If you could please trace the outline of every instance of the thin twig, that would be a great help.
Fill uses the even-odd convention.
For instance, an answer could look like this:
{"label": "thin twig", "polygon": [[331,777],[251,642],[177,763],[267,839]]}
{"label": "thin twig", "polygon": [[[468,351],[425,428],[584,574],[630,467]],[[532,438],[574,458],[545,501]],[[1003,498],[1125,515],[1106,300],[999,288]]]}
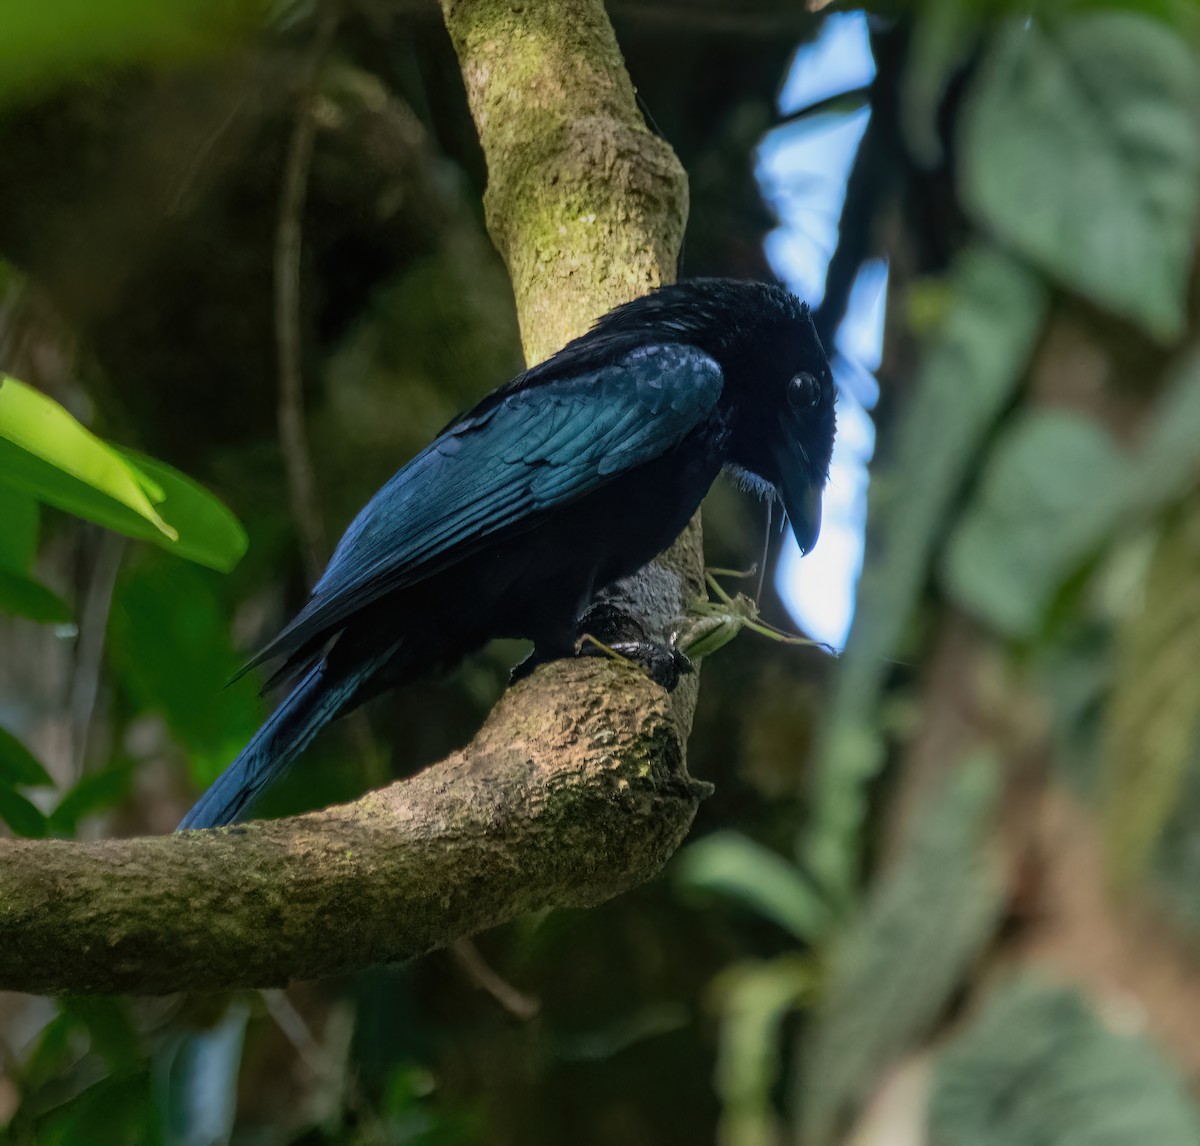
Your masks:
{"label": "thin twig", "polygon": [[337,13],[332,3],[322,8],[288,148],[275,244],[275,327],[279,364],[278,426],[291,500],[310,584],[320,575],[325,551],[324,531],[317,500],[314,473],[305,428],[301,347],[300,278],[303,216],[316,131],[315,109],[318,80],[336,29]]}
{"label": "thin twig", "polygon": [[79,631],[71,689],[71,715],[74,774],[76,780],[84,774],[89,742],[99,690],[106,635],[113,594],[126,546],[125,538],[105,530],[101,534],[79,621]]}
{"label": "thin twig", "polygon": [[506,1010],[517,1018],[526,1021],[533,1019],[541,1010],[541,1002],[538,998],[520,991],[505,980],[489,966],[473,942],[467,938],[461,938],[451,943],[448,948],[468,979],[476,986],[485,991]]}
{"label": "thin twig", "polygon": [[270,1016],[314,1077],[325,1080],[334,1080],[340,1078],[341,1070],[332,1061],[302,1016],[282,989],[269,989],[259,992]]}

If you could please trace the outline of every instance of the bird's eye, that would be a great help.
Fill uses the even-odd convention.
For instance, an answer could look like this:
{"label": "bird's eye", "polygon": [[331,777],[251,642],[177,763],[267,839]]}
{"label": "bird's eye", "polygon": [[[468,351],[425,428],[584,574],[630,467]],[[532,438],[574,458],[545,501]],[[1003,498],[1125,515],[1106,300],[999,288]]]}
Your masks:
{"label": "bird's eye", "polygon": [[821,388],[818,381],[811,373],[801,372],[792,378],[788,386],[788,398],[792,405],[799,409],[815,407],[821,401]]}

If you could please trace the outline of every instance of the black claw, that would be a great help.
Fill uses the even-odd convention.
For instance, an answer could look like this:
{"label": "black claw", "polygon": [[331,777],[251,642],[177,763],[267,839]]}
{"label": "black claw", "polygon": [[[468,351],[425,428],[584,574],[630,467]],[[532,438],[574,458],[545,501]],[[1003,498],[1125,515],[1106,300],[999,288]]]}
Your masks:
{"label": "black claw", "polygon": [[580,656],[615,656],[638,665],[652,680],[668,691],[674,691],[682,676],[695,671],[693,664],[684,654],[675,648],[647,641],[619,641],[605,646],[585,639],[577,651]]}

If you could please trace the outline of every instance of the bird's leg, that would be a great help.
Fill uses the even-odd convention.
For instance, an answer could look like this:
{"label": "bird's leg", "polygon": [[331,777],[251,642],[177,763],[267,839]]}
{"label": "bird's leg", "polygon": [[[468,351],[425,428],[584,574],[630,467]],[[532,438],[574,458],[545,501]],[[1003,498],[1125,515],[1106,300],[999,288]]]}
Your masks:
{"label": "bird's leg", "polygon": [[670,691],[676,687],[682,675],[694,671],[694,667],[683,653],[671,646],[658,643],[650,639],[642,622],[627,611],[618,608],[609,601],[601,600],[593,604],[579,622],[580,637],[576,644],[576,656],[606,656],[638,665],[658,684]]}

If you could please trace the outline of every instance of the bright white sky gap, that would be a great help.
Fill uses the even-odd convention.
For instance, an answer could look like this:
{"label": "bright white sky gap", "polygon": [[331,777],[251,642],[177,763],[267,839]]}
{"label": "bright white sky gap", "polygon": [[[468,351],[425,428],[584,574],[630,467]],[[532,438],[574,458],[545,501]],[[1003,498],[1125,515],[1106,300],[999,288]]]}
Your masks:
{"label": "bright white sky gap", "polygon": [[[829,352],[839,390],[838,427],[819,545],[803,560],[790,534],[778,571],[777,586],[799,626],[813,638],[843,648],[854,613],[855,591],[862,561],[869,463],[874,447],[874,427],[868,413],[879,393],[872,373],[880,363],[887,281],[887,264],[877,260],[863,266],[854,284],[846,317]],[[845,115],[825,115],[779,128],[766,137],[759,149],[757,173],[764,195],[779,214],[781,226],[767,237],[766,252],[773,269],[802,298],[815,306],[824,295],[826,273],[835,245],[846,180],[869,117],[867,108]],[[797,51],[779,97],[780,110],[785,114],[871,82],[875,72],[864,14],[854,12],[828,16],[819,39]]]}

